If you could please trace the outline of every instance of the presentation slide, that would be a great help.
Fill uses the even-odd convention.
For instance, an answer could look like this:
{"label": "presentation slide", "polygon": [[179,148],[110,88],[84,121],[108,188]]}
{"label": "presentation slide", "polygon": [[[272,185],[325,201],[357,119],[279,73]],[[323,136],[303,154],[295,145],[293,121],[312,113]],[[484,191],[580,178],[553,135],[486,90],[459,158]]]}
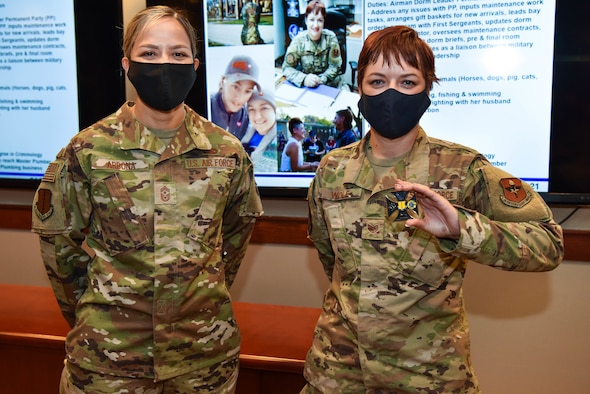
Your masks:
{"label": "presentation slide", "polygon": [[[353,115],[358,115],[358,95],[354,66],[366,35],[386,26],[403,24],[414,27],[435,52],[437,74],[440,79],[431,92],[432,104],[420,122],[430,136],[452,141],[477,149],[495,165],[527,181],[538,191],[548,191],[552,82],[556,0],[497,1],[441,0],[373,0],[325,1],[327,14],[322,26],[332,41],[329,47],[307,47],[302,36],[311,33],[306,25],[306,0],[262,0],[258,2],[221,0],[217,2],[203,2],[205,17],[202,34],[205,41],[204,65],[207,75],[207,96],[210,114],[224,105],[243,109],[241,116],[218,120],[244,142],[253,158],[258,185],[262,187],[306,188],[313,177],[313,171],[284,171],[282,152],[289,138],[288,119],[301,117],[307,130],[325,145],[336,136],[335,112],[349,108]],[[0,178],[39,179],[57,153],[79,129],[73,0],[0,0]],[[254,90],[263,89],[267,94],[249,112],[244,101],[228,99],[230,82],[245,78],[236,76],[242,67],[255,67],[244,71],[247,79],[256,80]],[[324,78],[320,87],[306,87],[295,66],[313,69]],[[262,114],[266,104],[274,106],[274,120],[260,118],[244,127],[252,114]],[[364,133],[367,128],[355,123],[355,132]],[[230,68],[233,75],[226,79],[225,74]],[[339,68],[334,61],[338,56],[341,60]]]}
{"label": "presentation slide", "polygon": [[407,1],[365,1],[365,35],[387,26],[401,24],[413,27],[432,48],[436,58],[436,74],[440,79],[431,92],[431,106],[420,122],[430,136],[452,141],[477,149],[495,165],[528,182],[538,191],[548,191],[552,78],[555,18],[555,0],[503,1],[425,0]]}
{"label": "presentation slide", "polygon": [[59,151],[79,130],[75,41],[74,10],[73,0],[0,0],[0,140],[0,178],[40,179],[48,165]]}
{"label": "presentation slide", "polygon": [[[341,44],[343,63],[357,60],[362,42],[371,32],[391,25],[407,25],[413,27],[432,48],[436,58],[436,72],[441,81],[430,92],[432,104],[420,122],[430,136],[455,142],[477,149],[495,165],[530,183],[538,191],[548,191],[553,55],[553,40],[555,28],[555,0],[497,1],[442,0],[374,1],[352,0],[347,2],[325,1],[326,9],[342,13],[346,18],[345,39]],[[251,55],[262,71],[258,77],[261,85],[270,86],[274,81],[278,135],[288,135],[286,128],[287,120],[296,116],[303,119],[308,130],[317,130],[317,135],[325,140],[337,133],[332,122],[335,111],[348,107],[354,112],[358,111],[358,94],[353,83],[340,90],[328,87],[322,89],[299,86],[291,71],[284,66],[290,55],[289,45],[297,35],[304,34],[308,28],[305,12],[306,2],[302,0],[285,0],[270,2],[262,1],[260,8],[244,6],[241,11],[231,7],[231,2],[211,3],[206,6],[206,43],[208,86],[210,96],[220,91],[222,77],[229,59],[236,54]],[[307,187],[313,175],[308,173],[280,173],[281,154],[279,145],[278,166],[274,171],[255,172],[260,186]],[[327,15],[322,27],[338,33],[339,26]],[[342,77],[347,82],[353,80],[351,64],[343,64]],[[312,53],[321,53],[316,47],[303,47],[302,59]],[[250,33],[256,38],[252,43],[244,42],[244,36]],[[317,65],[323,62],[322,58],[316,58]]]}

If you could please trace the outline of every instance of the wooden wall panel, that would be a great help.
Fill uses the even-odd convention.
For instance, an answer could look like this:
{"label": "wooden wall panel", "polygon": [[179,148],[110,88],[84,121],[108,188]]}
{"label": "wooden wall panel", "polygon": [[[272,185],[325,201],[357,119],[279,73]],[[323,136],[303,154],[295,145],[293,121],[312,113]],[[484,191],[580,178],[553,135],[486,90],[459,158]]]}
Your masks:
{"label": "wooden wall panel", "polygon": [[[257,221],[251,242],[259,244],[280,244],[303,245],[313,246],[307,238],[307,219],[302,217],[262,216]],[[590,248],[586,246],[590,244],[590,231],[580,230],[568,230],[564,230],[565,237],[566,253],[565,258],[566,260],[590,262]],[[24,205],[0,205],[0,229],[15,229],[26,230],[30,229],[31,217],[31,207]]]}

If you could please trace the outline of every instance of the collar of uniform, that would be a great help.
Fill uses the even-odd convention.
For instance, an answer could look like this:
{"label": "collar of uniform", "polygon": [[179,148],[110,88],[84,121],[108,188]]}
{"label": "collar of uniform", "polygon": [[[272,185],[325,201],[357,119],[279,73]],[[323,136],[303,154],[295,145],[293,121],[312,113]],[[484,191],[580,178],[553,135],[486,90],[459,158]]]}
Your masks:
{"label": "collar of uniform", "polygon": [[217,127],[212,123],[208,121],[204,121],[204,119],[189,107],[185,105],[186,114],[185,121],[186,131],[190,137],[195,147],[200,150],[208,150],[212,149],[212,144],[208,136],[213,132],[213,130],[209,130]]}
{"label": "collar of uniform", "polygon": [[312,40],[307,31],[302,32],[302,34],[305,34],[305,38],[309,43],[313,43],[316,47],[318,47],[324,42],[327,40],[328,33],[325,28],[321,31],[320,39],[317,41]]}
{"label": "collar of uniform", "polygon": [[344,171],[343,182],[346,184],[352,184],[368,190],[372,190],[374,185],[374,172],[366,157],[366,147],[368,147],[369,141],[369,135],[367,135],[357,143],[344,149],[350,149],[351,152],[347,161],[344,166]]}
{"label": "collar of uniform", "polygon": [[[343,179],[344,183],[353,184],[368,190],[373,190],[375,186],[374,179],[375,174],[366,156],[366,149],[368,149],[370,141],[370,132],[360,140],[360,142],[351,147],[353,151],[349,159],[344,167],[344,174]],[[424,130],[420,127],[412,148],[406,158],[406,172],[400,176],[405,180],[426,185],[428,181],[429,167],[429,153],[430,145],[429,140]],[[380,188],[393,188],[394,183],[385,185],[381,185]]]}
{"label": "collar of uniform", "polygon": [[144,125],[137,121],[133,113],[132,108],[135,104],[134,102],[128,100],[120,109],[117,114],[117,126],[121,126],[120,135],[120,148],[124,150],[139,149],[161,153],[164,148],[163,143],[154,135],[150,131],[144,132],[148,129]]}
{"label": "collar of uniform", "polygon": [[419,131],[412,148],[407,157],[406,162],[406,171],[405,180],[410,182],[428,185],[428,183],[430,160],[429,161],[431,147],[429,138],[423,129],[419,125]]}
{"label": "collar of uniform", "polygon": [[[165,147],[160,139],[152,133],[144,131],[146,127],[135,119],[131,110],[132,103],[128,102],[121,107],[118,114],[118,120],[117,124],[122,126],[122,135],[120,141],[121,145],[121,149],[140,149],[160,153],[164,151]],[[185,109],[186,113],[184,122],[171,142],[172,143],[181,146],[176,146],[176,154],[180,154],[193,149],[210,150],[212,146],[206,134],[206,128],[202,119],[197,113],[185,105]]]}

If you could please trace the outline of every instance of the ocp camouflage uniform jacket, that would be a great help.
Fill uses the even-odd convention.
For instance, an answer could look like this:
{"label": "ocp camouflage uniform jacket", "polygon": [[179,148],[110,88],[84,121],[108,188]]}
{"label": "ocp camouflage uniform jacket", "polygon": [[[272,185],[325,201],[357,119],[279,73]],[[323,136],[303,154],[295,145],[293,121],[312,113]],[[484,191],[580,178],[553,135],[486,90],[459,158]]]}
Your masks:
{"label": "ocp camouflage uniform jacket", "polygon": [[[246,249],[255,220],[262,212],[251,163],[240,142],[187,107],[184,123],[167,146],[133,117],[130,108],[134,103],[126,103],[118,111],[77,134],[49,167],[36,193],[33,210],[33,231],[40,235],[42,255],[52,285],[63,314],[72,328],[66,339],[67,360],[87,370],[122,376],[166,379],[199,369],[213,368],[221,362],[238,357],[240,346],[240,334],[233,314],[228,288],[234,279]],[[92,253],[82,246],[85,240]]]}
{"label": "ocp camouflage uniform jacket", "polygon": [[338,87],[336,78],[340,73],[340,68],[342,64],[342,59],[340,51],[340,47],[335,33],[327,29],[323,29],[319,42],[314,42],[309,36],[307,31],[303,31],[293,38],[286,51],[282,68],[282,71],[288,81],[299,87],[301,87],[307,74],[311,73],[319,76],[323,84]]}
{"label": "ocp camouflage uniform jacket", "polygon": [[[476,262],[503,270],[526,271],[546,271],[556,268],[563,256],[562,233],[542,199],[526,184],[493,166],[480,154],[464,146],[429,138],[421,128],[412,150],[379,181],[374,181],[374,173],[365,153],[370,140],[370,134],[357,143],[332,151],[323,159],[309,190],[310,221],[309,232],[331,284],[324,298],[323,311],[316,327],[313,342],[306,361],[305,376],[311,384],[325,393],[428,393],[479,393],[469,354],[470,342],[462,295],[462,285],[468,263]],[[392,191],[397,178],[426,185],[446,197],[458,210],[461,229],[460,240],[439,239],[422,230],[406,228],[404,220],[398,220],[403,204],[388,204],[388,199],[395,201]],[[365,381],[363,391],[346,382],[356,373]],[[513,188],[504,192],[502,184],[511,184]]]}

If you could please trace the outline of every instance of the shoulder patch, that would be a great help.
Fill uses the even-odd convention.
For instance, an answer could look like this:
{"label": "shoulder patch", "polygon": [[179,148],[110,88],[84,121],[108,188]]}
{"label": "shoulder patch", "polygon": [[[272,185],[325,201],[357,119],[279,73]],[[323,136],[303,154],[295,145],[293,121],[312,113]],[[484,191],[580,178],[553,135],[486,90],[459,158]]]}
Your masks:
{"label": "shoulder patch", "polygon": [[544,220],[551,217],[551,211],[540,196],[535,192],[529,184],[494,166],[489,165],[481,168],[482,175],[487,185],[487,194],[489,199],[491,211],[490,214],[492,219],[509,222],[521,222],[539,220]]}
{"label": "shoulder patch", "polygon": [[293,54],[289,53],[288,55],[287,53],[286,63],[290,65],[295,65],[295,60]]}
{"label": "shoulder patch", "polygon": [[500,197],[501,201],[505,204],[509,206],[518,208],[522,207],[531,201],[532,197],[531,193],[523,187],[522,181],[517,178],[503,178],[499,181],[502,188],[503,193]]}
{"label": "shoulder patch", "polygon": [[52,194],[51,190],[43,188],[39,188],[37,192],[37,197],[36,202],[34,206],[34,210],[36,215],[39,219],[43,221],[50,217],[53,213],[54,209],[52,203]]}
{"label": "shoulder patch", "polygon": [[32,231],[41,234],[59,234],[64,232],[67,227],[66,223],[67,217],[63,204],[63,188],[66,164],[63,160],[59,159],[50,163],[44,175],[40,185],[35,194],[32,205]]}

